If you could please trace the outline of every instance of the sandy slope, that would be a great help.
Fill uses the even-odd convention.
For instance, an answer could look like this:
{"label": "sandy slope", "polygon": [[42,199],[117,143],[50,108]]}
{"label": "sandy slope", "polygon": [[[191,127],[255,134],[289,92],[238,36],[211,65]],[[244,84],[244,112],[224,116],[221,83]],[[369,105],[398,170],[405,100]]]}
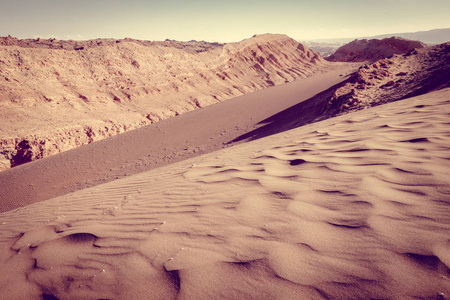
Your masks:
{"label": "sandy slope", "polygon": [[109,183],[0,214],[0,294],[9,299],[39,299],[43,296],[64,299],[393,299],[447,299],[450,294],[449,268],[450,264],[450,89],[443,90],[338,117],[173,164]]}
{"label": "sandy slope", "polygon": [[[320,55],[286,36],[266,34],[256,36],[238,43],[223,44],[211,44],[199,42],[145,42],[128,39],[115,41],[99,40],[76,43],[52,40],[22,41],[6,38],[0,50],[0,170],[64,151],[171,117],[221,101],[283,83],[306,77],[329,66]],[[27,155],[20,155],[25,148]]]}
{"label": "sandy slope", "polygon": [[[66,152],[0,172],[0,212],[58,196],[70,192],[148,170],[152,168],[220,149],[230,141],[251,131],[260,126],[261,121],[300,102],[307,100],[346,79],[344,75],[353,72],[359,65],[336,63],[325,73],[316,75],[287,84],[273,87],[229,100],[134,130]],[[304,118],[311,120],[316,117],[317,111],[306,109],[302,113]]]}

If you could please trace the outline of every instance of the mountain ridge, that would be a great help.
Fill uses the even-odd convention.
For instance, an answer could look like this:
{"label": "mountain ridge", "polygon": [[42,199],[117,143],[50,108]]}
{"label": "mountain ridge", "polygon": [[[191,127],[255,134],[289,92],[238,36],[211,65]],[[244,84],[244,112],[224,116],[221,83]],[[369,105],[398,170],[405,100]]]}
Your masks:
{"label": "mountain ridge", "polygon": [[411,32],[406,32],[383,34],[379,35],[367,36],[363,36],[347,38],[331,38],[317,39],[309,40],[299,39],[300,42],[308,44],[308,42],[329,43],[338,43],[343,44],[348,43],[356,39],[379,39],[391,37],[395,36],[400,37],[407,39],[418,40],[424,43],[429,44],[441,44],[450,41],[450,28],[441,28],[439,29],[435,29],[423,31]]}

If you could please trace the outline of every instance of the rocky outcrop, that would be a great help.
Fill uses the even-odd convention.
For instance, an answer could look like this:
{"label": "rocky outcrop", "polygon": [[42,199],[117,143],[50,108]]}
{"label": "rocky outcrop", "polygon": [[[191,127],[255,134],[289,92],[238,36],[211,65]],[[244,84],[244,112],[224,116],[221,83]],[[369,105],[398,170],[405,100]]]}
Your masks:
{"label": "rocky outcrop", "polygon": [[108,137],[110,137],[151,123],[149,121],[136,124],[131,123],[119,125],[115,124],[111,124],[104,126],[78,126],[56,129],[50,132],[40,132],[28,135],[21,138],[8,138],[0,139],[0,168],[6,169],[62,152]]}
{"label": "rocky outcrop", "polygon": [[[256,36],[238,43],[226,44],[199,42],[179,42],[168,40],[161,42],[139,41],[131,39],[116,40],[104,39],[83,42],[50,40],[21,40],[10,37],[0,38],[0,117],[2,124],[0,131],[0,169],[26,161],[37,159],[154,122],[231,98],[282,83],[309,76],[328,65],[320,55],[285,35],[268,35]],[[26,139],[29,146],[26,150],[21,146]]]}
{"label": "rocky outcrop", "polygon": [[373,62],[381,59],[390,57],[395,54],[403,54],[412,51],[412,50],[427,47],[423,42],[407,40],[397,37],[393,37],[380,40],[374,39],[366,40],[368,39],[356,40],[343,46],[330,56],[325,59],[334,62],[362,62],[366,61]]}
{"label": "rocky outcrop", "polygon": [[225,65],[221,67],[223,76],[227,76],[226,70],[233,69],[240,73],[247,73],[249,69],[253,71],[259,80],[261,87],[284,83],[291,81],[297,78],[303,78],[308,76],[316,70],[319,65],[323,63],[323,59],[320,54],[299,43],[294,40],[281,35],[276,39],[268,39],[271,35],[254,36],[254,37],[236,44],[229,44],[224,46],[224,51],[223,56],[230,58]]}
{"label": "rocky outcrop", "polygon": [[323,115],[318,119],[323,119],[348,112],[407,98],[427,93],[434,90],[450,87],[450,43],[447,43],[427,48],[416,49],[402,55],[395,54],[390,58],[386,58],[361,66],[358,71],[345,82],[340,85],[326,103],[323,109]]}

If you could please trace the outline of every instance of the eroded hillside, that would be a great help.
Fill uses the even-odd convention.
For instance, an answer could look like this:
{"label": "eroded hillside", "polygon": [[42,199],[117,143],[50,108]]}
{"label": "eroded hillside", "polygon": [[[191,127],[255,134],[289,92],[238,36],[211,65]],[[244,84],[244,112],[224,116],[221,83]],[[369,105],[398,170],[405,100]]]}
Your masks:
{"label": "eroded hillside", "polygon": [[423,42],[408,40],[397,37],[390,37],[392,38],[378,39],[369,39],[355,40],[341,47],[330,56],[326,58],[328,61],[341,62],[361,62],[368,61],[373,62],[377,60],[389,57],[395,54],[403,54],[413,50],[427,47]]}
{"label": "eroded hillside", "polygon": [[385,58],[363,66],[345,82],[335,90],[332,97],[328,99],[324,107],[324,111],[320,117],[322,119],[357,110],[419,95],[444,88],[450,87],[450,42],[431,47],[416,49],[402,55],[396,54],[389,58]]}
{"label": "eroded hillside", "polygon": [[9,37],[0,39],[0,170],[74,148],[91,142],[227,99],[272,86],[308,76],[319,70],[323,70],[328,64],[320,55],[285,35],[259,35],[238,43],[226,44],[199,42],[178,42],[169,40],[162,42],[146,42],[129,39],[119,40],[98,40],[82,42],[50,40],[19,40]]}
{"label": "eroded hillside", "polygon": [[314,96],[282,111],[261,122],[259,127],[237,138],[232,142],[238,142],[244,140],[253,140],[340,115],[387,103],[409,98],[450,87],[450,42],[439,45],[413,50],[404,54],[396,54],[389,58],[384,58],[375,62],[363,64],[345,80]]}

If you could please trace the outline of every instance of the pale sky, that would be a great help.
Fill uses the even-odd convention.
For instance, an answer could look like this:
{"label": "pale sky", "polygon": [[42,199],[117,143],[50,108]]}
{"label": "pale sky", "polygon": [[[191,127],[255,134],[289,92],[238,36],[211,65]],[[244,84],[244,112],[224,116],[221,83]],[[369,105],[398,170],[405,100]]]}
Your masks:
{"label": "pale sky", "polygon": [[233,42],[248,38],[255,34],[270,33],[283,33],[298,40],[304,40],[369,36],[381,34],[421,31],[442,28],[450,28],[450,0],[261,0],[157,0],[0,0],[0,37],[9,35],[20,38],[49,38],[83,40],[99,38],[123,38],[127,37],[145,40],[156,40],[173,39],[182,41],[193,40],[204,40],[212,42]]}

